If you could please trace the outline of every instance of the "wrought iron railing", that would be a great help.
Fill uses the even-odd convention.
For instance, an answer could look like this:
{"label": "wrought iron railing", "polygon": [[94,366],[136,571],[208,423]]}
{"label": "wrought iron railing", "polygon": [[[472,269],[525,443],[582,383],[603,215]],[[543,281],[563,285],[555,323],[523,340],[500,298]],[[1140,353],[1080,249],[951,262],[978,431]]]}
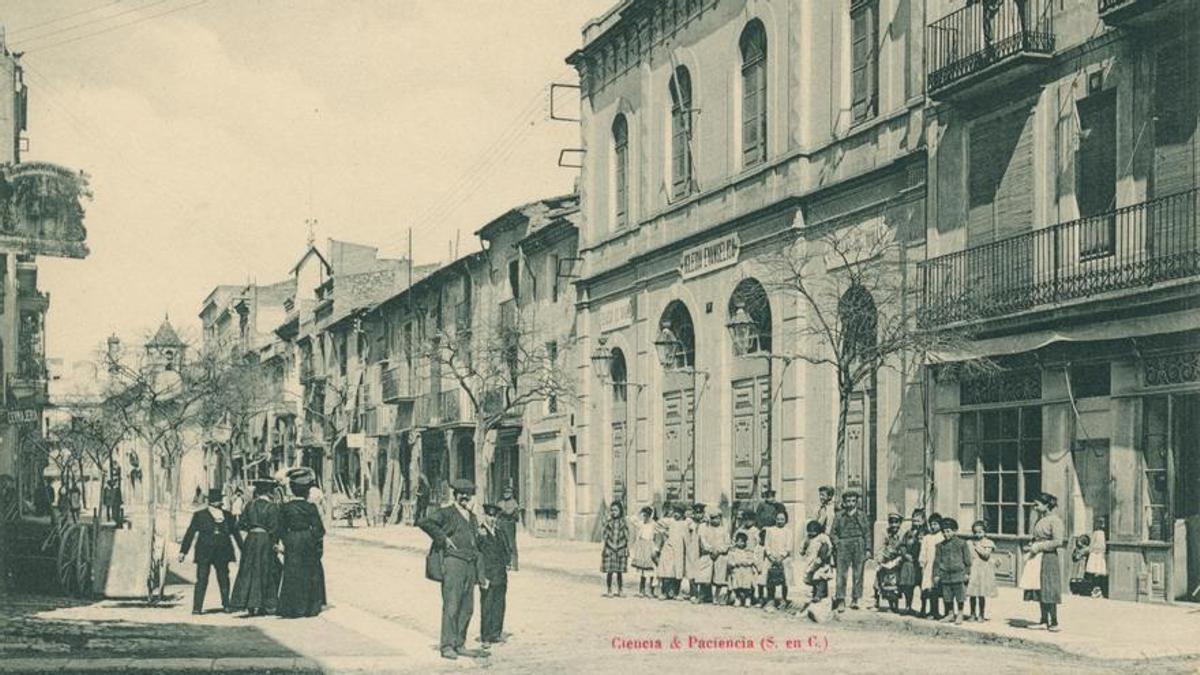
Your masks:
{"label": "wrought iron railing", "polygon": [[393,403],[403,400],[412,400],[416,395],[411,375],[411,369],[402,364],[382,370],[380,379],[381,399],[382,403]]}
{"label": "wrought iron railing", "polygon": [[1200,275],[1200,187],[1102,214],[1063,223],[921,262],[923,293],[920,324],[929,327],[1006,315],[1040,306],[1173,280]]}
{"label": "wrought iron railing", "polygon": [[462,404],[462,391],[456,387],[449,390],[443,391],[439,393],[439,418],[442,423],[447,423],[463,421],[467,419],[464,415],[464,406]]}
{"label": "wrought iron railing", "polygon": [[930,91],[936,91],[1014,55],[1025,53],[1050,55],[1055,49],[1052,0],[998,0],[994,2],[973,2],[927,26],[926,39],[928,76],[927,83]]}

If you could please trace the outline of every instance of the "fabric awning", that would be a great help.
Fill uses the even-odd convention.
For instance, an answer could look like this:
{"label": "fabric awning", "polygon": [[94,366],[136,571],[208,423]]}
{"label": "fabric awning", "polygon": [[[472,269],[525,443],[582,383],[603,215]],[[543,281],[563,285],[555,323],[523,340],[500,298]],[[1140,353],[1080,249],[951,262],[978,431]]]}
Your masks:
{"label": "fabric awning", "polygon": [[1075,327],[1048,329],[1016,335],[973,341],[969,350],[935,352],[930,359],[933,364],[965,361],[985,357],[993,357],[1032,352],[1058,342],[1086,342],[1162,335],[1200,329],[1200,310],[1192,309],[1146,317],[1127,318],[1101,322]]}

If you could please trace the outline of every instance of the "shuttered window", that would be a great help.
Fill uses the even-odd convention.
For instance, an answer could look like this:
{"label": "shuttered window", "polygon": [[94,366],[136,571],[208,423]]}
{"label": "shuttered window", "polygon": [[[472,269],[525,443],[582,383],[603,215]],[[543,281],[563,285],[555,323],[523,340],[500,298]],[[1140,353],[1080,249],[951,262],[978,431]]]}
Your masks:
{"label": "shuttered window", "polygon": [[1082,223],[1080,234],[1080,258],[1096,258],[1114,253],[1116,219],[1110,214],[1115,206],[1116,168],[1115,92],[1109,91],[1090,96],[1078,103],[1080,130],[1079,148],[1076,154],[1076,198]]}
{"label": "shuttered window", "polygon": [[677,198],[685,196],[690,193],[692,186],[692,171],[693,163],[691,143],[692,139],[692,87],[688,70],[681,65],[676,70],[669,86],[672,107],[671,112],[672,133],[671,138],[671,161],[672,194]]}
{"label": "shuttered window", "polygon": [[612,130],[614,149],[614,184],[615,206],[615,223],[617,228],[624,228],[628,223],[628,191],[627,187],[628,175],[628,130],[626,117],[619,113],[614,121]]}
{"label": "shuttered window", "polygon": [[878,89],[878,8],[876,0],[856,0],[851,6],[852,51],[851,60],[852,74],[852,111],[853,121],[857,123],[876,116],[877,111]]}
{"label": "shuttered window", "polygon": [[1031,230],[1033,216],[1033,164],[1032,131],[1033,115],[1027,106],[1021,106],[1016,109],[977,121],[971,126],[970,137],[968,191],[968,244],[976,245]]}
{"label": "shuttered window", "polygon": [[749,23],[743,32],[740,42],[742,62],[742,140],[743,162],[745,166],[751,166],[766,159],[767,107],[766,63],[766,38],[763,24],[756,20]]}
{"label": "shuttered window", "polygon": [[1153,101],[1155,121],[1154,176],[1154,197],[1162,197],[1191,189],[1195,186],[1197,173],[1197,123],[1200,104],[1195,73],[1200,66],[1199,49],[1182,38],[1166,45],[1158,52],[1155,63],[1155,89]]}

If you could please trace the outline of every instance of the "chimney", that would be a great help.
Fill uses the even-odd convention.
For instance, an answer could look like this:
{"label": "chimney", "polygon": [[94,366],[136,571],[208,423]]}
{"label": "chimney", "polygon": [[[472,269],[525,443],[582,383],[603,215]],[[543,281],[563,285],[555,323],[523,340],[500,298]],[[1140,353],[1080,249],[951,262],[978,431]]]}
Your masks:
{"label": "chimney", "polygon": [[107,338],[107,347],[106,356],[108,363],[108,368],[110,372],[114,372],[118,366],[120,355],[120,339],[114,334]]}

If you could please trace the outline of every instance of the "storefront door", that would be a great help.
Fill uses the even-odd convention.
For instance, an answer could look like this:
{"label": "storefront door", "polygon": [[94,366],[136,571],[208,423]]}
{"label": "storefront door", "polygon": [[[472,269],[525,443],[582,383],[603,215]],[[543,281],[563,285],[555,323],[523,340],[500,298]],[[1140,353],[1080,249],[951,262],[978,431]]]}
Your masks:
{"label": "storefront door", "polygon": [[733,498],[735,503],[753,501],[761,498],[761,491],[771,484],[770,428],[771,393],[769,375],[733,381],[732,386],[733,408],[733,451],[732,456]]}
{"label": "storefront door", "polygon": [[664,393],[664,418],[665,424],[664,447],[664,466],[665,496],[668,501],[678,500],[689,501],[693,499],[694,471],[694,446],[693,429],[694,402],[693,391],[672,391]]}
{"label": "storefront door", "polygon": [[558,521],[558,451],[535,451],[533,458],[533,478],[534,534],[538,536],[551,536],[557,533]]}

